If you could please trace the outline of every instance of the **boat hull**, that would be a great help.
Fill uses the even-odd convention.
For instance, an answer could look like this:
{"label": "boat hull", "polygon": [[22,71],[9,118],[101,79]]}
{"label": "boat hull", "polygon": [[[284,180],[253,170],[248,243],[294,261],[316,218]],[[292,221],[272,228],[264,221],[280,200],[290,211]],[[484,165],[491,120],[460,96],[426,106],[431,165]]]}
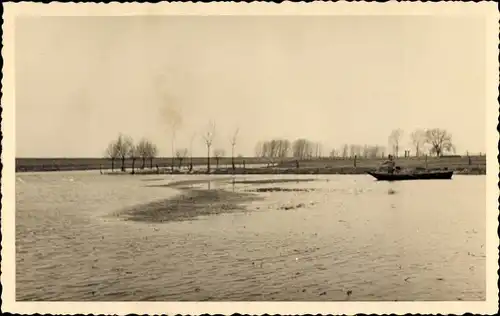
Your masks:
{"label": "boat hull", "polygon": [[392,181],[415,180],[450,180],[453,175],[453,171],[436,171],[438,172],[416,173],[396,173],[392,174],[380,172],[367,172],[373,177],[380,181]]}

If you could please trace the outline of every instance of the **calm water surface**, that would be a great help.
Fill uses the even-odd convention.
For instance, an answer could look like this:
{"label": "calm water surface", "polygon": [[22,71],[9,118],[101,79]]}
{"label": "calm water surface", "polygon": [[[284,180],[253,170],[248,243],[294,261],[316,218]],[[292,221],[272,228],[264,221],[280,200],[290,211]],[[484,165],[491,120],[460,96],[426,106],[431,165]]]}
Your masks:
{"label": "calm water surface", "polygon": [[[90,300],[105,301],[128,300],[291,300],[315,301],[324,300],[485,300],[485,198],[486,178],[482,176],[456,176],[450,181],[414,181],[390,183],[378,182],[367,176],[312,176],[318,181],[258,184],[223,182],[211,182],[210,190],[246,191],[260,188],[311,189],[306,191],[254,192],[261,199],[244,202],[241,207],[224,214],[197,217],[189,220],[158,223],[125,220],[113,215],[155,201],[161,201],[180,193],[177,189],[151,185],[196,178],[192,176],[102,176],[94,172],[16,174],[16,295],[18,300]],[[238,176],[237,180],[273,179],[273,176]],[[200,188],[209,189],[204,183]]]}

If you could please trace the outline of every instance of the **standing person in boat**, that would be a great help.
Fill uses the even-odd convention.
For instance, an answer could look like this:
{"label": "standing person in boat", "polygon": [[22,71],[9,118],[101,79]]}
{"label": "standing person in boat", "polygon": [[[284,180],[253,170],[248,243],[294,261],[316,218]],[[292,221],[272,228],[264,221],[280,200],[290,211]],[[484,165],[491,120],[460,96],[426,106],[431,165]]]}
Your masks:
{"label": "standing person in boat", "polygon": [[384,161],[381,166],[387,166],[387,169],[389,174],[393,174],[396,168],[395,162],[393,157],[394,156],[390,155],[388,156],[388,160]]}

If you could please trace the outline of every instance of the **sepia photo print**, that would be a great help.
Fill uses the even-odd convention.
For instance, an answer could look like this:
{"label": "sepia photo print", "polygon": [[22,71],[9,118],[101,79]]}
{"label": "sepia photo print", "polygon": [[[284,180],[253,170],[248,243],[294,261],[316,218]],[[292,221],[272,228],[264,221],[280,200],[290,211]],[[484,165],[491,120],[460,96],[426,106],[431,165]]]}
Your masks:
{"label": "sepia photo print", "polygon": [[286,3],[39,4],[25,3],[5,5],[2,96],[2,276],[4,311],[20,313],[142,313],[220,314],[414,313],[494,313],[498,306],[498,149],[498,11],[494,3]]}

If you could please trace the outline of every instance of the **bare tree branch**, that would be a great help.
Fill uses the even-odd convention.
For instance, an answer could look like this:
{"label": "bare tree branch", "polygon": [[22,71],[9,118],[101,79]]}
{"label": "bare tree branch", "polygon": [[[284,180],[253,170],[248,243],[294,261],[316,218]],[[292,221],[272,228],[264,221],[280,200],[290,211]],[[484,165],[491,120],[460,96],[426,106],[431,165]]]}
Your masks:
{"label": "bare tree branch", "polygon": [[392,149],[393,150],[393,154],[397,157],[399,153],[401,139],[404,133],[402,129],[394,129],[389,136],[389,145]]}
{"label": "bare tree branch", "polygon": [[203,136],[204,141],[207,146],[211,146],[214,138],[215,136],[215,122],[210,120],[208,128]]}
{"label": "bare tree branch", "polygon": [[437,157],[442,156],[446,152],[455,152],[456,149],[452,142],[452,135],[445,130],[436,128],[426,130],[425,135],[425,140],[427,144],[431,146],[431,154],[435,154]]}
{"label": "bare tree branch", "polygon": [[109,143],[107,148],[106,149],[105,153],[106,157],[111,159],[112,167],[112,171],[114,171],[114,163],[117,158],[119,158],[120,155],[119,150],[117,145],[117,141],[111,141],[113,142]]}
{"label": "bare tree branch", "polygon": [[210,149],[212,145],[215,135],[215,122],[210,120],[208,128],[203,136],[203,138],[207,148],[207,173],[210,173]]}
{"label": "bare tree branch", "polygon": [[415,155],[418,157],[423,149],[424,144],[425,146],[426,140],[426,134],[424,130],[418,129],[413,132],[412,132],[410,136],[411,142],[415,150]]}
{"label": "bare tree branch", "polygon": [[188,153],[188,149],[184,148],[180,149],[177,149],[175,155],[179,161],[179,170],[182,166],[182,161],[187,157]]}

